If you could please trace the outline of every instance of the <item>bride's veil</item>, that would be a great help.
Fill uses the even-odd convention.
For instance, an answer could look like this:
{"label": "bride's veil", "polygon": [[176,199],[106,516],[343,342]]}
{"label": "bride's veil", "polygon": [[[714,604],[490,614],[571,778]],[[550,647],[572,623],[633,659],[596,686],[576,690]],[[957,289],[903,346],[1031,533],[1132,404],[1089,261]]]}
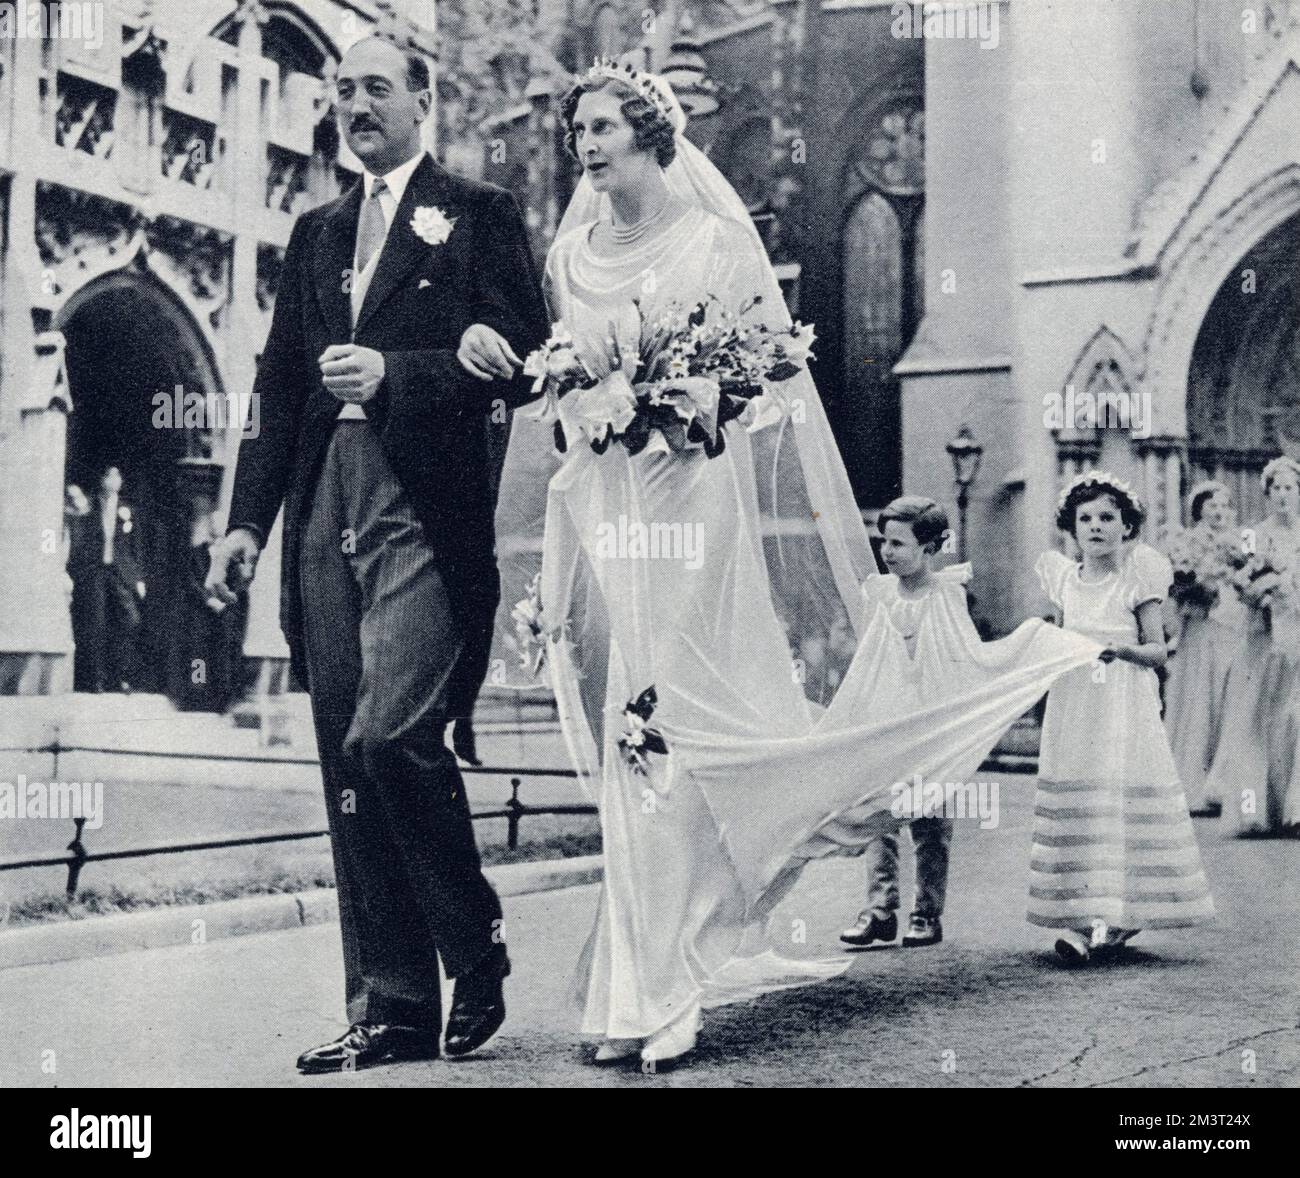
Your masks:
{"label": "bride's veil", "polygon": [[[816,703],[826,704],[841,680],[865,624],[860,584],[877,570],[865,527],[814,382],[805,370],[779,387],[791,411],[780,421],[752,430],[751,441],[766,561],[773,602],[790,640],[794,672],[803,676],[805,695]],[[547,485],[560,460],[554,451],[551,428],[527,419],[526,412],[515,415],[503,473],[497,518],[498,556],[502,577],[502,608],[499,614],[491,682],[516,686],[536,685],[530,675],[523,674],[510,612],[540,568]],[[719,170],[684,134],[686,118],[666,80],[652,79],[671,111],[677,140],[675,158],[663,173],[673,195],[741,226],[754,257],[745,272],[759,276],[762,300],[760,317],[771,328],[786,327],[791,321],[777,277],[743,201]],[[559,225],[557,241],[573,230],[608,215],[608,197],[595,192],[584,175]],[[588,644],[596,637],[590,610],[583,627]]]}

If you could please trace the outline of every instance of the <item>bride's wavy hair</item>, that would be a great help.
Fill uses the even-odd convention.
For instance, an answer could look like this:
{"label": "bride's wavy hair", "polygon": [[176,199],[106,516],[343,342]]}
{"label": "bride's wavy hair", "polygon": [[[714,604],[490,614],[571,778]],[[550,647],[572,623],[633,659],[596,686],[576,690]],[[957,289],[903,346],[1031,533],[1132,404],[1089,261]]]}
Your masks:
{"label": "bride's wavy hair", "polygon": [[575,160],[579,159],[573,123],[578,104],[584,94],[610,90],[622,97],[621,112],[633,129],[636,150],[653,153],[660,168],[667,168],[676,156],[675,132],[671,123],[654,106],[650,101],[625,84],[611,78],[583,78],[561,100],[560,111],[564,126],[564,142],[566,149]]}

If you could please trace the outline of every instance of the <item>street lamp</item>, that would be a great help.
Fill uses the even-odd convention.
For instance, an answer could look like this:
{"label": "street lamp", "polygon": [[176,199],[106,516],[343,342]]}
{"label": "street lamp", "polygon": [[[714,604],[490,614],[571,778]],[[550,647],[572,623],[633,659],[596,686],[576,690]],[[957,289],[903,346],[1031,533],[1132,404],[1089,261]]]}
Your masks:
{"label": "street lamp", "polygon": [[983,446],[977,442],[966,424],[962,424],[955,438],[944,447],[952,460],[957,491],[956,496],[959,517],[958,534],[958,561],[966,561],[966,530],[969,489],[977,477],[983,453]]}

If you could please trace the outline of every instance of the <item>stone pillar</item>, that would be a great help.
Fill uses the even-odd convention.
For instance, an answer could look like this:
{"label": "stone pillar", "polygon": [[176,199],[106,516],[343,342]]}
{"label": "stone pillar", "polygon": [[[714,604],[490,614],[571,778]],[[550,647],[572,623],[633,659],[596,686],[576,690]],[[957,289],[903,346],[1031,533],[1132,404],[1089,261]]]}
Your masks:
{"label": "stone pillar", "polygon": [[[45,332],[30,341],[26,364],[6,362],[6,386],[0,393],[5,400],[8,423],[0,439],[0,564],[0,677],[0,694],[43,695],[71,690],[73,644],[70,620],[70,584],[67,580],[63,517],[67,414],[71,408],[63,356],[65,342],[60,332]],[[15,304],[25,311],[31,296],[24,290]],[[17,408],[17,422],[8,410]],[[6,299],[13,288],[7,282]]]}
{"label": "stone pillar", "polygon": [[1154,546],[1164,548],[1172,534],[1181,527],[1182,440],[1171,437],[1152,436],[1138,442],[1136,448],[1140,463],[1141,475],[1138,485],[1147,513],[1147,520],[1143,532],[1143,539]]}
{"label": "stone pillar", "polygon": [[[231,121],[223,130],[231,149],[228,157],[232,170],[228,192],[235,233],[232,255],[232,298],[229,321],[229,341],[223,367],[228,403],[251,392],[256,374],[256,358],[263,344],[265,327],[257,301],[257,221],[265,190],[266,150],[260,131],[263,121],[257,64],[261,57],[261,31],[257,20],[250,16],[242,25],[239,41],[239,68],[233,97],[227,108]],[[227,429],[217,457],[226,467],[221,504],[223,512],[229,507],[240,428]]]}
{"label": "stone pillar", "polygon": [[[1079,345],[1077,277],[1115,269],[1123,261],[1133,210],[1144,192],[1147,145],[1139,130],[1139,110],[1149,89],[1143,39],[1136,35],[1137,6],[1105,0],[1043,0],[1011,6],[1006,49],[1009,53],[1005,190],[1011,246],[1011,341],[1018,434],[1014,442],[1025,478],[1025,505],[1017,547],[1019,559],[1031,565],[1036,553],[1055,544],[1054,485],[1057,474],[1056,442],[1044,417],[1043,394],[1059,388]],[[1017,609],[1025,612],[1038,591],[1025,576]]]}
{"label": "stone pillar", "polygon": [[[255,12],[251,10],[240,29],[238,74],[230,109],[232,124],[225,129],[232,147],[233,174],[230,190],[234,224],[246,228],[236,234],[233,245],[230,338],[234,343],[227,353],[225,372],[227,396],[251,394],[256,376],[256,358],[262,349],[269,320],[262,316],[257,300],[257,225],[265,187],[266,147],[260,130],[264,122],[259,71],[262,54],[261,29]],[[282,535],[278,522],[266,542],[249,595],[249,614],[243,654],[257,666],[256,683],[251,698],[234,708],[237,724],[259,728],[271,740],[279,744],[283,726],[278,709],[267,706],[266,699],[278,687],[282,692],[289,651],[279,625],[279,581]],[[227,429],[221,455],[225,468],[221,510],[228,513],[241,429]]]}
{"label": "stone pillar", "polygon": [[[14,170],[7,182],[0,262],[0,603],[0,694],[47,694],[70,690],[72,642],[66,583],[62,512],[68,393],[62,358],[63,338],[57,332],[35,336],[30,310],[43,278],[35,237],[35,175],[27,170],[33,155],[17,136],[3,145]],[[15,38],[0,119],[14,129],[46,126],[34,114],[49,115],[39,90],[42,44],[32,38]]]}
{"label": "stone pillar", "polygon": [[1146,142],[1139,132],[1140,107],[1149,90],[1144,51],[1133,6],[1111,0],[1042,0],[1014,6],[1014,32],[1008,43],[1012,76],[1009,166],[1013,235],[1021,271],[1115,263],[1124,254],[1134,207],[1144,194]]}
{"label": "stone pillar", "polygon": [[955,515],[953,469],[945,448],[965,423],[986,449],[978,478],[969,491],[968,529],[977,613],[998,632],[1007,632],[1024,617],[1027,605],[1019,594],[1024,556],[1014,545],[1026,482],[1018,451],[1008,434],[1016,413],[1010,368],[1014,268],[1009,244],[1016,235],[1006,207],[1007,154],[1015,111],[1008,95],[1013,10],[1021,6],[1004,4],[997,7],[999,38],[995,47],[986,48],[975,38],[934,38],[925,43],[924,319],[895,373],[902,379],[903,491],[933,497]]}

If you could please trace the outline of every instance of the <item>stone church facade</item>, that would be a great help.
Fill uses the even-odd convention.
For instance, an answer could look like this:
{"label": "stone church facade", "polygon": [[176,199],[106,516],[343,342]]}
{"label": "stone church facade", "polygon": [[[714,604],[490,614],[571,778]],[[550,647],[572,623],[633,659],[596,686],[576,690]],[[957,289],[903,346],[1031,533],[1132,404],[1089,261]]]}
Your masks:
{"label": "stone church facade", "polygon": [[[1043,606],[1029,569],[1037,552],[1052,545],[1056,490],[1078,470],[1103,463],[1135,480],[1150,505],[1155,543],[1180,523],[1182,492],[1198,477],[1217,474],[1235,486],[1245,521],[1262,510],[1255,474],[1270,455],[1300,441],[1296,378],[1300,228],[1300,0],[1002,0],[960,5],[962,24],[927,6],[860,0],[542,0],[500,46],[469,55],[433,39],[435,4],[365,0],[124,0],[103,5],[103,38],[0,37],[0,682],[0,694],[41,694],[69,688],[71,642],[61,540],[64,486],[91,488],[105,461],[115,460],[161,554],[199,488],[226,502],[239,431],[210,412],[247,395],[274,301],[278,268],[294,217],[352,183],[357,169],[334,130],[328,77],[343,48],[374,27],[385,27],[438,59],[438,114],[428,130],[450,167],[509,185],[521,199],[540,259],[576,177],[562,150],[552,96],[597,53],[635,52],[670,77],[692,116],[690,132],[734,182],[764,236],[796,312],[819,327],[817,376],[861,506],[868,518],[901,489],[955,503],[949,443],[964,425],[984,449],[965,530],[980,613],[1000,631]],[[277,534],[254,584],[245,654],[277,668],[286,654],[276,623]],[[157,395],[178,390],[210,411],[156,424]],[[155,631],[167,625],[167,601],[150,601]],[[1100,423],[1079,407],[1110,407]]]}
{"label": "stone church facade", "polygon": [[[1300,6],[1293,0],[1113,2],[1109,0],[1010,0],[999,4],[997,47],[983,48],[977,39],[937,37],[926,42],[926,312],[901,365],[904,484],[951,503],[954,482],[944,446],[963,422],[984,446],[983,465],[971,489],[970,552],[976,568],[975,595],[996,629],[1006,629],[1045,604],[1030,570],[1037,553],[1055,543],[1053,516],[1057,490],[1080,470],[1102,465],[1130,479],[1149,507],[1148,540],[1159,545],[1182,523],[1182,496],[1201,477],[1220,477],[1234,489],[1243,525],[1264,514],[1258,474],[1267,459],[1286,449],[1300,456]],[[1114,407],[1090,419],[1088,405]]]}
{"label": "stone church facade", "polygon": [[[0,694],[46,694],[70,689],[72,644],[62,538],[65,485],[75,484],[91,495],[106,464],[118,465],[142,530],[146,564],[160,570],[172,556],[197,494],[224,505],[258,352],[268,330],[284,248],[296,215],[348,187],[359,169],[335,131],[327,75],[346,45],[379,27],[432,54],[432,6],[310,0],[289,4],[255,0],[125,0],[119,3],[49,5],[42,25],[28,26],[20,6],[0,5],[17,16],[0,42],[0,596]],[[276,667],[288,655],[276,621],[279,539],[275,537],[253,590],[246,653]],[[178,606],[175,576],[153,580],[143,606],[143,691],[160,690],[166,633]]]}
{"label": "stone church facade", "polygon": [[[539,261],[577,176],[562,149],[552,98],[593,56],[632,52],[669,75],[692,113],[691,134],[734,180],[765,237],[793,303],[820,326],[830,367],[848,377],[826,381],[828,408],[849,454],[870,456],[853,471],[862,502],[879,507],[896,485],[901,462],[897,380],[891,372],[920,316],[923,52],[920,43],[889,38],[887,6],[786,0],[540,1],[529,27],[510,26],[491,4],[444,5],[451,36],[487,24],[486,48],[435,42],[435,5],[417,0],[201,0],[123,0],[103,5],[101,37],[15,36],[0,40],[0,530],[0,694],[37,694],[70,689],[72,647],[61,540],[64,487],[74,483],[90,494],[105,464],[119,464],[157,562],[167,559],[197,491],[228,502],[238,428],[274,303],[278,269],[294,217],[351,184],[358,168],[334,131],[328,78],[345,46],[376,27],[395,33],[428,53],[438,78],[437,111],[427,138],[450,167],[511,186],[525,209]],[[245,654],[263,664],[263,687],[283,682],[285,648],[275,618],[280,536],[273,534],[253,586]],[[145,654],[161,657],[173,612],[165,594],[153,594],[145,610]],[[876,353],[874,370],[848,358],[864,345]],[[158,421],[160,396],[177,410]],[[870,254],[865,268],[843,252]]]}

